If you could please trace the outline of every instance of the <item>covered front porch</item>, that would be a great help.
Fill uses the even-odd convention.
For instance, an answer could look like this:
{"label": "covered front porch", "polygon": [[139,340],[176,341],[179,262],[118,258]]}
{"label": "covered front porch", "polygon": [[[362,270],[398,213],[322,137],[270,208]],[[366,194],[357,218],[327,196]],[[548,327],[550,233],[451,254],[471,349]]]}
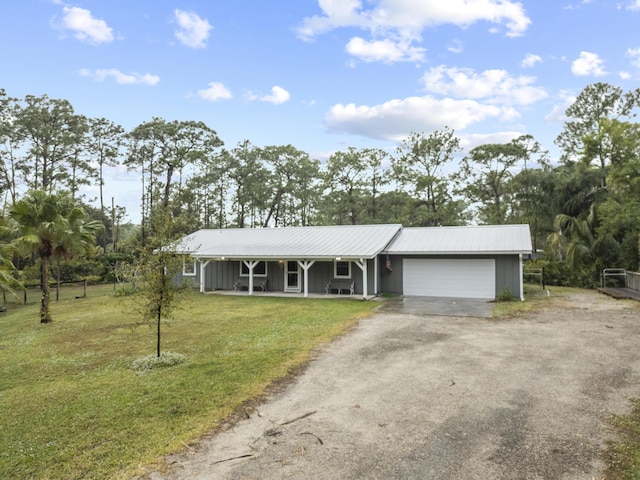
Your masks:
{"label": "covered front porch", "polygon": [[378,258],[345,258],[341,257],[305,259],[281,258],[239,258],[215,257],[211,258],[195,257],[194,265],[191,269],[193,279],[197,284],[201,293],[216,292],[240,295],[267,295],[279,294],[287,296],[297,295],[303,297],[315,296],[324,298],[339,297],[356,297],[366,299],[378,293]]}

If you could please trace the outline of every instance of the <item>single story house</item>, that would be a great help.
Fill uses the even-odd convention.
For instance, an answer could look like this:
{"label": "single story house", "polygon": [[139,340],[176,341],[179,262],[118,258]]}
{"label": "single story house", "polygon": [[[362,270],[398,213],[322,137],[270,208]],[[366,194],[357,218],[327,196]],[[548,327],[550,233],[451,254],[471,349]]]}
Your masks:
{"label": "single story house", "polygon": [[360,295],[364,298],[382,293],[422,296],[494,299],[505,290],[523,299],[522,255],[532,253],[529,225],[514,225],[404,228],[398,224],[386,225],[359,225],[292,227],[252,229],[203,229],[184,237],[176,248],[177,253],[188,255],[180,279],[193,281],[201,291],[246,289],[250,295],[257,289],[271,291],[315,293],[339,293]]}

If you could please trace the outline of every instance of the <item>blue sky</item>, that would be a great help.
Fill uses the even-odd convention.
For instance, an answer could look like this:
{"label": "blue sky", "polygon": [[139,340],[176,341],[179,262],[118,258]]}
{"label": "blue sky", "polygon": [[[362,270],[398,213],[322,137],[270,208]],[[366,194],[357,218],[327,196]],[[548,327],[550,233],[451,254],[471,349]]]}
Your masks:
{"label": "blue sky", "polygon": [[[24,0],[3,3],[0,24],[1,64],[0,85],[9,96],[42,95],[69,100],[78,113],[93,117],[105,117],[129,129],[155,116],[171,120],[201,120],[216,131],[229,149],[246,138],[258,146],[291,144],[320,160],[348,147],[377,147],[391,150],[412,131],[429,133],[447,126],[455,130],[466,150],[482,143],[505,142],[522,134],[530,134],[555,156],[553,141],[562,128],[563,112],[585,85],[600,81],[622,87],[626,91],[637,87],[640,80],[640,0],[354,0],[211,0],[97,1]],[[111,170],[105,190],[137,220],[138,178],[122,169]]]}

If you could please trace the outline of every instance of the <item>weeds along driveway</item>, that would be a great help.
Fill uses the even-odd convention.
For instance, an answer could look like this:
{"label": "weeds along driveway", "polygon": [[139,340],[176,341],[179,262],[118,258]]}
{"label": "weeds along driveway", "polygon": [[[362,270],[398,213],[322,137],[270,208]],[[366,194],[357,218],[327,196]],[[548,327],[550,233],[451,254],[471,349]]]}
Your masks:
{"label": "weeds along driveway", "polygon": [[640,315],[637,303],[613,300],[595,293],[562,298],[548,311],[506,320],[382,313],[362,321],[355,330],[327,347],[296,382],[250,413],[249,417],[168,460],[171,471],[147,475],[154,479],[308,479],[577,479],[602,478],[601,448],[614,436],[607,422],[607,415],[627,411],[627,398],[640,395]]}

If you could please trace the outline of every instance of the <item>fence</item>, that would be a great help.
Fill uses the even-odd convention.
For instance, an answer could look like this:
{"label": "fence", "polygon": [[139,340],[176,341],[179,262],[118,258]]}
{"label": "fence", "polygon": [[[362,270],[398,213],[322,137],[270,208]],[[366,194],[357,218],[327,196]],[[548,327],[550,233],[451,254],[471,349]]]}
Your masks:
{"label": "fence", "polygon": [[537,277],[540,286],[543,291],[545,287],[544,283],[543,274],[543,268],[523,268],[523,277]]}
{"label": "fence", "polygon": [[[87,295],[87,279],[67,282],[54,283],[50,285],[50,299],[57,301],[64,299],[85,298]],[[26,304],[39,302],[41,298],[41,284],[25,284],[24,289],[14,291],[18,298],[12,295],[6,290],[3,289],[3,303],[22,303]]]}
{"label": "fence", "polygon": [[607,284],[607,280],[613,279],[617,279],[617,282],[614,282],[614,284],[622,284],[622,288],[626,286],[626,277],[627,273],[625,269],[617,268],[607,268],[602,271],[601,280],[601,287],[606,288],[607,286],[611,286],[611,283]]}
{"label": "fence", "polygon": [[628,272],[627,270],[626,275],[626,287],[635,290],[640,291],[640,272]]}
{"label": "fence", "polygon": [[[640,272],[631,272],[624,269],[612,268],[603,270],[601,278],[601,287],[608,287],[607,280],[612,278],[617,280],[618,286],[640,291]],[[609,286],[612,285],[610,281]]]}

